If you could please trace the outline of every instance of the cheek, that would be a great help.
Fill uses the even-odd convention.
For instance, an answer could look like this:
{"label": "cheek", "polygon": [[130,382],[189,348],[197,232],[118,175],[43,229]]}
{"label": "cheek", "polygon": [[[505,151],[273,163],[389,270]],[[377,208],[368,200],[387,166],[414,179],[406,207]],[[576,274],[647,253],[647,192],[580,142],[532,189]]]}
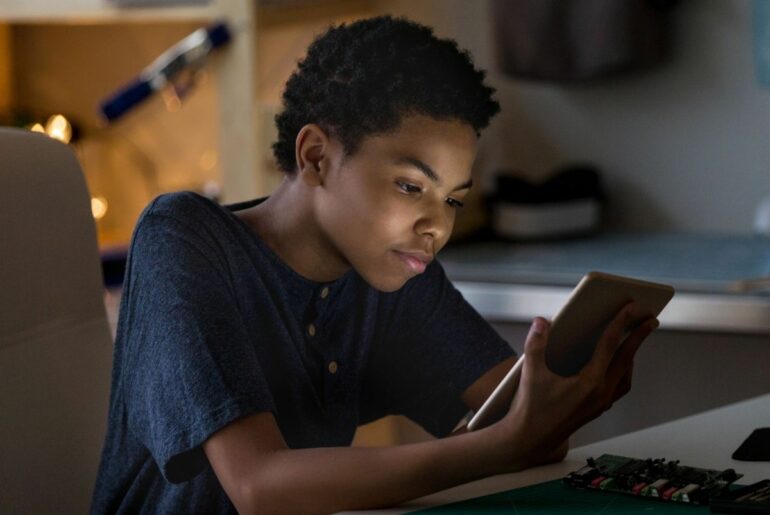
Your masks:
{"label": "cheek", "polygon": [[341,229],[340,237],[359,247],[370,248],[394,243],[403,238],[410,228],[410,221],[408,207],[405,202],[392,192],[387,191],[387,185],[366,186],[357,184],[358,187],[347,191],[340,197],[336,204],[336,212],[337,226]]}
{"label": "cheek", "polygon": [[402,240],[408,236],[412,225],[412,221],[409,211],[404,207],[403,203],[396,202],[392,202],[381,207],[381,211],[373,222],[372,230],[383,237],[390,237],[398,240]]}

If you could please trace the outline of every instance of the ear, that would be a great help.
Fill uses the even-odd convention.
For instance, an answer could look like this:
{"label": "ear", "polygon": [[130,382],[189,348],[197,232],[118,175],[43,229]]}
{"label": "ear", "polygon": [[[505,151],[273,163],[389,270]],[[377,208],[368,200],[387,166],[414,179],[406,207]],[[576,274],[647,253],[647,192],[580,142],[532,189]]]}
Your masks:
{"label": "ear", "polygon": [[330,147],[330,139],[326,132],[316,124],[309,124],[302,127],[297,136],[295,144],[295,157],[297,165],[298,177],[311,186],[317,186],[322,185],[328,168]]}

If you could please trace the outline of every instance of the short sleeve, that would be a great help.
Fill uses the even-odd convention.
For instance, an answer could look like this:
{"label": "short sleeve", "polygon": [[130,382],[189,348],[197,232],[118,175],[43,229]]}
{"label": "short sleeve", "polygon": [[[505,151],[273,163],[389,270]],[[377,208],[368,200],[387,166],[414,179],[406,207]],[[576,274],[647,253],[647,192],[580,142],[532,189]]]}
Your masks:
{"label": "short sleeve", "polygon": [[403,414],[416,422],[432,434],[439,437],[448,434],[468,410],[459,397],[473,382],[494,366],[512,355],[514,351],[462,296],[448,279],[439,263],[433,262],[423,274],[411,280],[391,299],[392,307],[387,314],[386,329],[383,339],[374,349],[369,363],[365,402],[371,402],[382,407],[386,413]]}
{"label": "short sleeve", "polygon": [[163,214],[155,214],[151,206],[142,218],[134,234],[128,264],[116,349],[122,354],[121,389],[129,428],[148,449],[166,480],[173,483],[187,481],[199,473],[207,464],[201,445],[209,436],[236,419],[257,412],[274,410],[273,401],[263,376],[254,346],[245,328],[229,274],[225,253],[209,235],[210,227],[191,227],[192,223]]}

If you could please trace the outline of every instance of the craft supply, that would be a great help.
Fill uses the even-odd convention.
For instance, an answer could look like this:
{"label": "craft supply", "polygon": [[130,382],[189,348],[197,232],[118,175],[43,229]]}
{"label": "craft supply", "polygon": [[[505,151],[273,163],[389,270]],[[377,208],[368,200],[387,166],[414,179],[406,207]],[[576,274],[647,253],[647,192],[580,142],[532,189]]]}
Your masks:
{"label": "craft supply", "polygon": [[720,493],[741,476],[732,469],[720,470],[704,469],[680,465],[678,461],[667,461],[663,459],[639,459],[605,454],[596,459],[588,458],[586,466],[566,476],[563,481],[570,486],[653,498],[668,502],[707,505],[710,499]]}

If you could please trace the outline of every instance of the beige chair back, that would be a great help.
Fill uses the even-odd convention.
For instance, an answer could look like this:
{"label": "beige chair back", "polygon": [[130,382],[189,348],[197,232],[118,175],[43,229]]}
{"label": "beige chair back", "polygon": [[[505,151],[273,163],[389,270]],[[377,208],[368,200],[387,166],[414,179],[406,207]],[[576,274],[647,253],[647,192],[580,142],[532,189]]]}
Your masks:
{"label": "beige chair back", "polygon": [[101,269],[89,196],[80,167],[69,147],[40,134],[0,126],[0,513],[68,514],[87,513],[106,426],[112,351],[111,339],[104,306]]}

